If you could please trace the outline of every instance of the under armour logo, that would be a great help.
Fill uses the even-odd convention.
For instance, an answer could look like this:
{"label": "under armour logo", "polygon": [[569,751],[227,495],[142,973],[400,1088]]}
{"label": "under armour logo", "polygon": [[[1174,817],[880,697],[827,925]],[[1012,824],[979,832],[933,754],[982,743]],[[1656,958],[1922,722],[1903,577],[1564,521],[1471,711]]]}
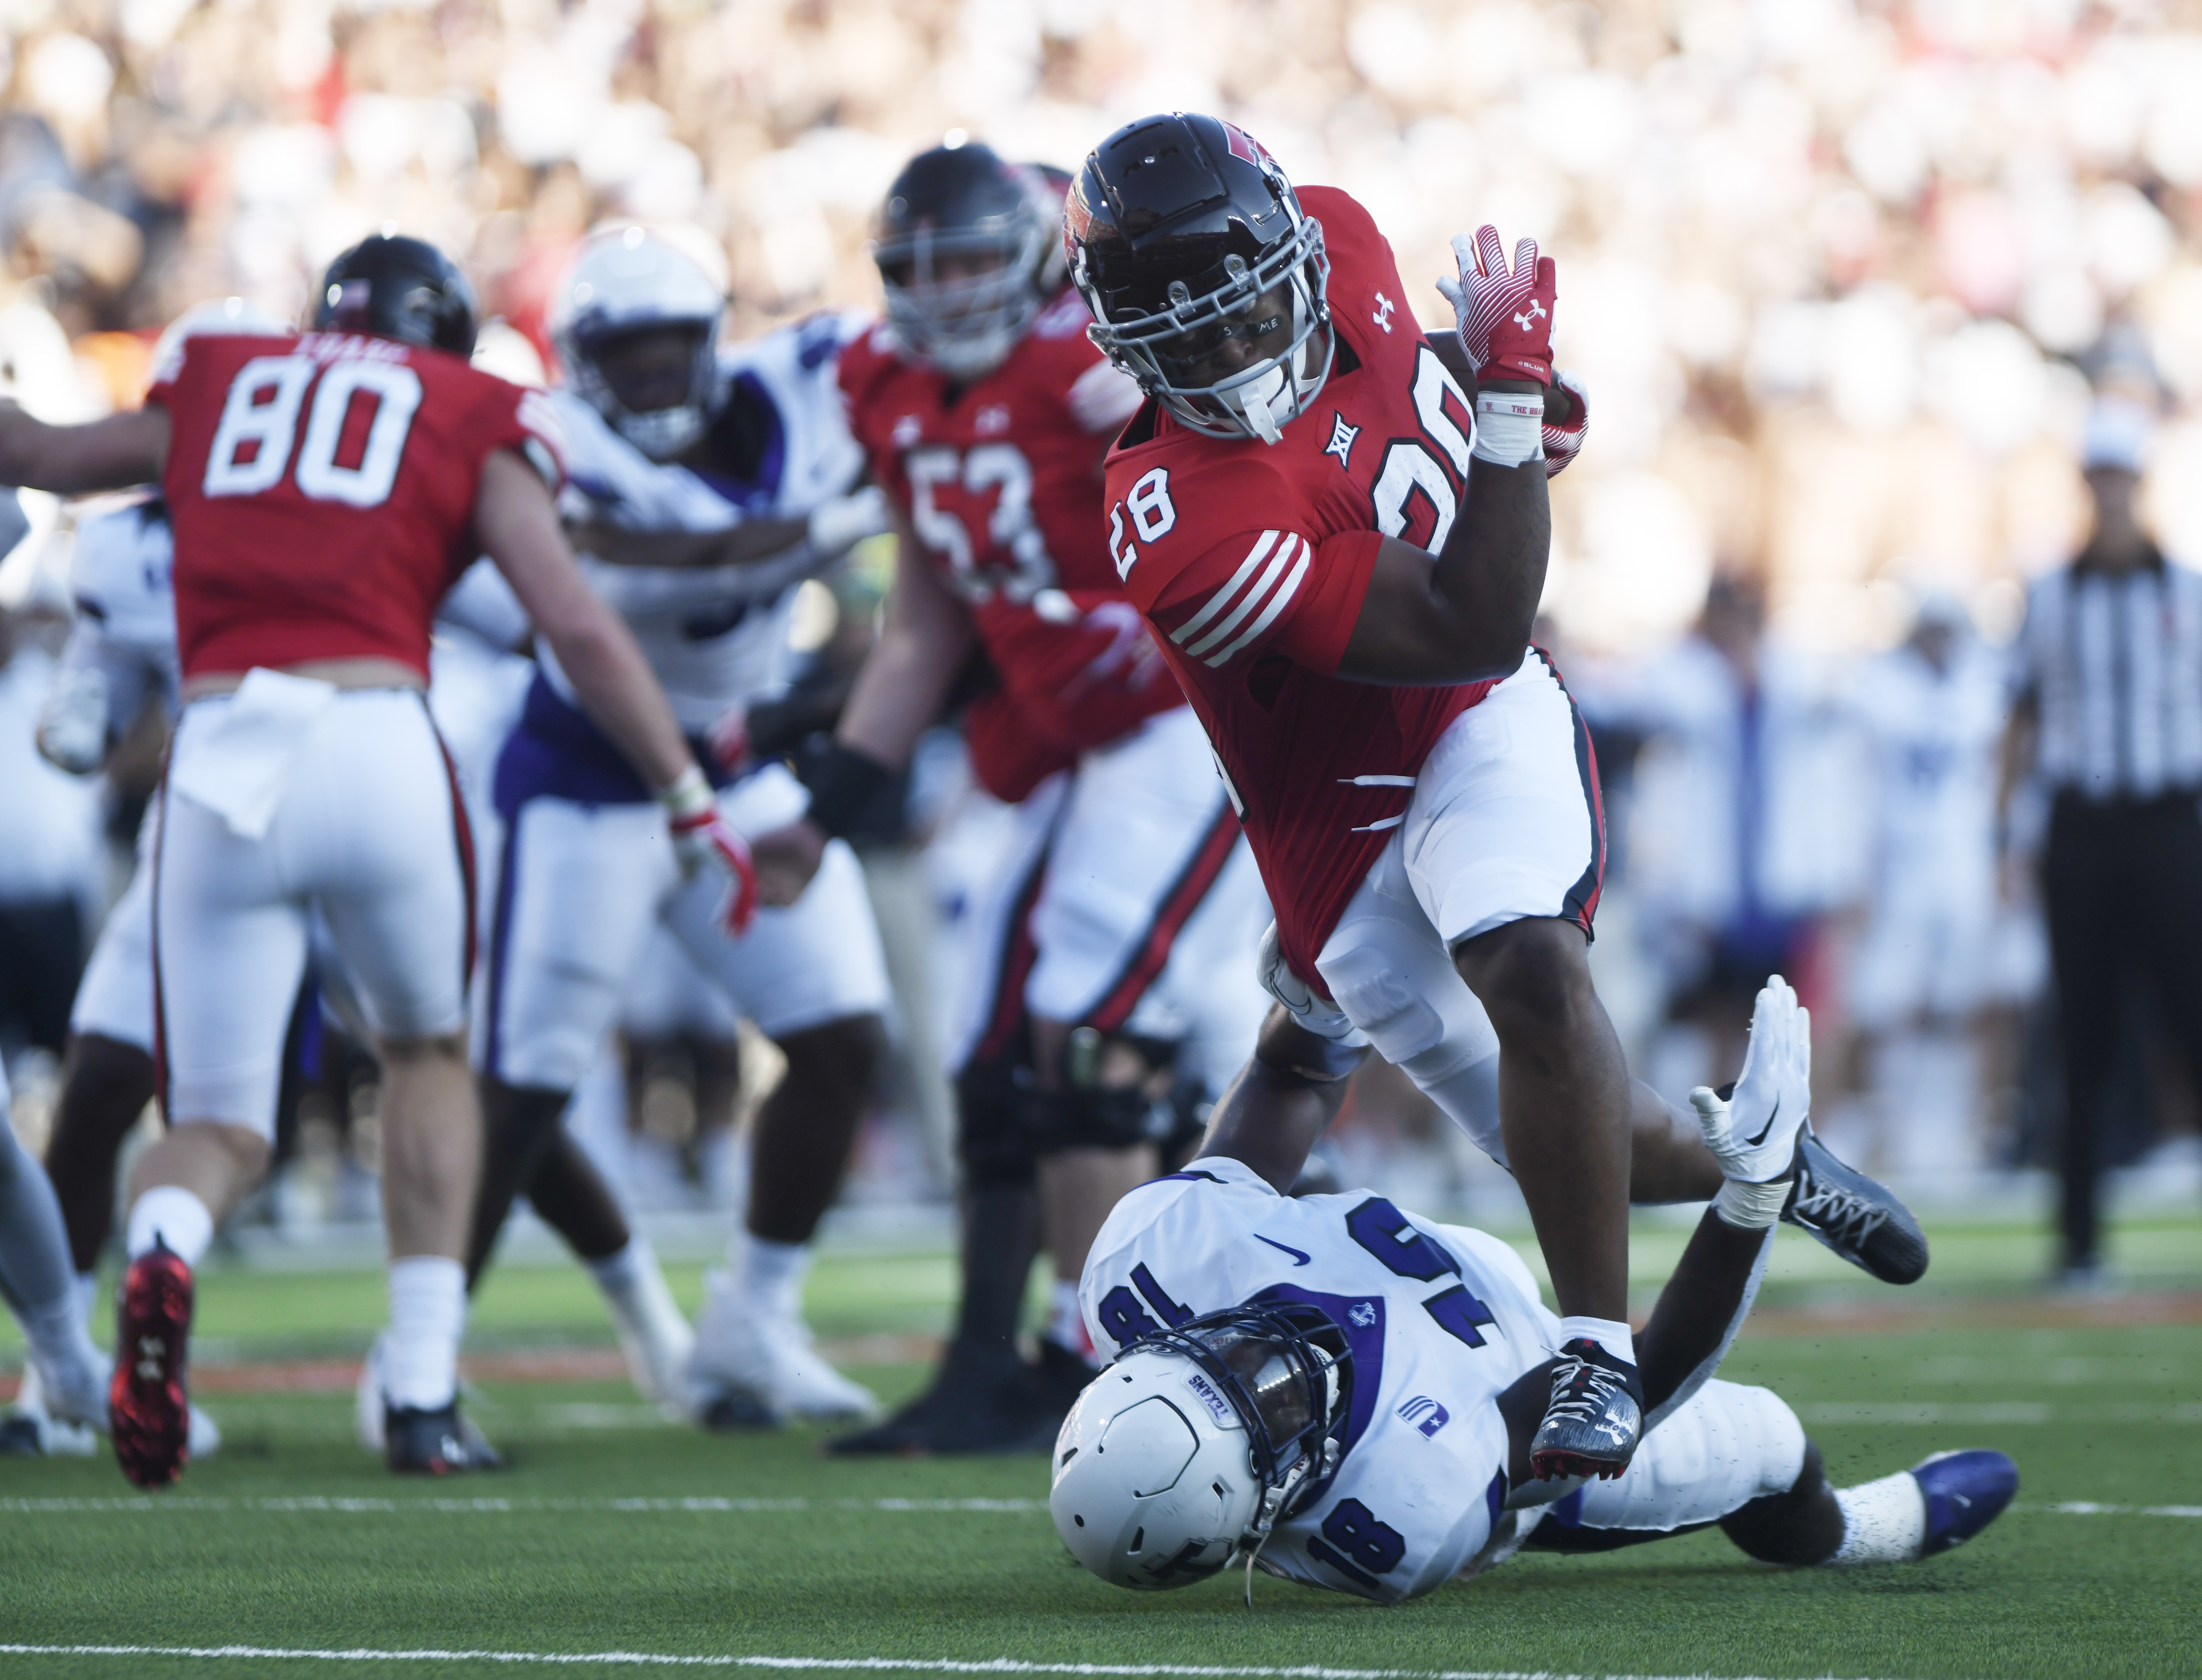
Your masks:
{"label": "under armour logo", "polygon": [[1350,471],[1350,457],[1351,449],[1357,437],[1360,427],[1348,425],[1339,414],[1334,411],[1333,433],[1322,453],[1338,457],[1343,469]]}
{"label": "under armour logo", "polygon": [[1376,1309],[1372,1302],[1358,1302],[1348,1310],[1348,1318],[1355,1327],[1366,1329],[1374,1325],[1377,1318]]}
{"label": "under armour logo", "polygon": [[980,409],[974,416],[974,429],[979,435],[994,435],[1005,433],[1010,429],[1011,416],[1008,406],[1001,404],[992,404]]}
{"label": "under armour logo", "polygon": [[1525,333],[1530,330],[1530,324],[1533,320],[1547,315],[1547,312],[1540,302],[1532,299],[1527,310],[1516,313],[1512,317],[1516,325]]}
{"label": "under armour logo", "polygon": [[1389,318],[1398,306],[1381,291],[1375,294],[1378,307],[1372,314],[1372,321],[1388,334],[1393,330]]}
{"label": "under armour logo", "polygon": [[906,449],[918,443],[922,433],[922,423],[919,416],[913,414],[905,414],[896,420],[892,430],[892,443],[896,449]]}

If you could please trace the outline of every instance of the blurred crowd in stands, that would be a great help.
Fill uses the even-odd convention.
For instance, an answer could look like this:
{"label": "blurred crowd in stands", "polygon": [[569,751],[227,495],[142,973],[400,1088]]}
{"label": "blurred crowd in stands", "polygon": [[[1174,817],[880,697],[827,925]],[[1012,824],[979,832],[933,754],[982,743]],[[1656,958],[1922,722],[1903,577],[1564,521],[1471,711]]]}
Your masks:
{"label": "blurred crowd in stands", "polygon": [[[609,217],[679,227],[726,277],[738,335],[827,304],[876,304],[868,218],[903,160],[959,127],[1010,155],[1069,167],[1118,122],[1158,107],[1219,110],[1246,126],[1294,175],[1357,193],[1390,236],[1424,323],[1450,322],[1434,287],[1451,233],[1487,220],[1558,256],[1560,353],[1593,391],[1593,441],[1557,491],[1547,633],[1597,731],[1616,849],[1599,942],[1600,981],[1639,1066],[1672,1093],[1734,1059],[1750,990],[1769,966],[1790,971],[1816,1011],[1822,1128],[1899,1176],[1971,1175],[2043,1159],[2058,1118],[2027,799],[1999,804],[1998,760],[2025,582],[2078,548],[2089,521],[2078,455],[2092,402],[2112,395],[2150,416],[2143,505],[2170,556],[2202,553],[2202,3],[2033,0],[449,0],[439,5],[294,0],[0,0],[0,390],[55,419],[135,402],[158,328],[192,303],[233,293],[296,317],[322,263],[386,223],[458,253],[505,327],[499,371],[555,377],[542,318],[556,277],[586,229]],[[101,835],[128,837],[154,755],[127,759],[103,790],[51,771],[30,750],[44,654],[66,611],[67,511],[26,497],[26,520],[0,572],[0,897],[99,911],[109,883]],[[731,1116],[760,1076],[697,1050],[633,1058],[630,1115],[699,1162],[698,1117]],[[986,819],[948,769],[927,781],[910,831],[878,847],[878,879],[953,920],[958,836]],[[1405,1085],[1372,1077],[1338,1147],[1368,1176],[1435,1152],[1469,1198],[1483,1180]],[[2140,1011],[2117,1159],[2193,1124],[2193,1092]],[[860,654],[881,576],[874,555],[816,602],[815,645],[827,665]],[[939,1182],[943,1110],[926,1127],[880,1128],[868,1183]],[[53,1003],[3,995],[7,1048],[48,1040]]]}

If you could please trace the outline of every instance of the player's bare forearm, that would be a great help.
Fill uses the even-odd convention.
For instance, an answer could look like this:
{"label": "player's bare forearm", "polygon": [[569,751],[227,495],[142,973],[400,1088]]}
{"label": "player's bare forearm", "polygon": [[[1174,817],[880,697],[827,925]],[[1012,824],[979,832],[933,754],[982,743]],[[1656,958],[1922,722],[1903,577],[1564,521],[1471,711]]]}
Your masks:
{"label": "player's bare forearm", "polygon": [[679,569],[749,564],[775,557],[808,538],[808,521],[801,519],[762,519],[715,530],[637,529],[596,520],[569,522],[566,529],[575,549],[612,565]]}
{"label": "player's bare forearm", "polygon": [[[1384,542],[1338,674],[1352,680],[1402,686],[1452,684],[1509,676],[1523,658],[1550,559],[1551,511],[1544,463],[1534,459],[1513,469],[1473,458],[1463,505],[1434,564],[1427,553],[1394,538]],[[1507,381],[1494,389],[1535,388]]]}
{"label": "player's bare forearm", "polygon": [[936,718],[976,638],[969,611],[945,589],[911,539],[905,534],[899,545],[895,581],[886,607],[880,640],[868,657],[856,681],[835,735],[838,741],[894,770],[906,765],[917,740]]}
{"label": "player's bare forearm", "polygon": [[475,525],[483,548],[506,577],[541,637],[550,645],[586,710],[653,789],[670,787],[694,762],[661,688],[624,623],[589,587],[561,529],[549,492],[533,468],[509,451],[498,451],[485,463],[475,507]]}
{"label": "player's bare forearm", "polygon": [[0,484],[38,489],[59,495],[77,495],[157,482],[163,469],[171,432],[167,410],[155,406],[120,414],[84,425],[55,426],[38,420],[13,403],[0,399]]}
{"label": "player's bare forearm", "polygon": [[1304,1167],[1307,1156],[1341,1106],[1349,1076],[1366,1058],[1367,1049],[1348,1050],[1301,1029],[1281,1005],[1273,1006],[1261,1032],[1254,1056],[1217,1101],[1209,1130],[1195,1158],[1220,1156],[1242,1162],[1281,1193],[1288,1193]]}

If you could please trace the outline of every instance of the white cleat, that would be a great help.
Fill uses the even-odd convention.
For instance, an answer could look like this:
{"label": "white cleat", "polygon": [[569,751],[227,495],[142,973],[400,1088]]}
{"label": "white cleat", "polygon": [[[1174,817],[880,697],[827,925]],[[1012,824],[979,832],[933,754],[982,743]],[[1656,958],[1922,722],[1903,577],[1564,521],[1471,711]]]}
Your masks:
{"label": "white cleat", "polygon": [[28,1443],[40,1457],[92,1457],[99,1449],[97,1424],[104,1421],[103,1405],[93,1418],[78,1421],[58,1416],[49,1407],[46,1388],[36,1359],[26,1361],[15,1404],[4,1421],[12,1439]]}
{"label": "white cleat", "polygon": [[378,1334],[362,1363],[355,1393],[355,1436],[362,1448],[380,1458],[386,1453],[386,1405],[382,1371],[387,1330]]}
{"label": "white cleat", "polygon": [[705,1276],[705,1299],[687,1371],[693,1406],[699,1416],[729,1391],[753,1398],[780,1416],[822,1422],[870,1418],[880,1410],[876,1394],[835,1371],[817,1352],[811,1332],[793,1306],[774,1311],[744,1290],[728,1270],[720,1266]]}
{"label": "white cleat", "polygon": [[221,1431],[212,1418],[194,1402],[188,1405],[187,1453],[191,1461],[204,1461],[219,1453],[222,1441]]}
{"label": "white cleat", "polygon": [[674,1300],[653,1256],[628,1300],[606,1289],[604,1295],[633,1382],[641,1395],[674,1418],[684,1418],[689,1412],[687,1373],[697,1338]]}

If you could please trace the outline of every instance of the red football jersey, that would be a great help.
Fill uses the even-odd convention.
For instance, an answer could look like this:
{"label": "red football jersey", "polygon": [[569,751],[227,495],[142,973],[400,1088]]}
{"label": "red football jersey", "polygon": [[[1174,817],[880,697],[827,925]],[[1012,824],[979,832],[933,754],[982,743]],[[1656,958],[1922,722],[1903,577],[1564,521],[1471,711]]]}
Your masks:
{"label": "red football jersey", "polygon": [[364,335],[191,335],[156,374],[146,402],[166,408],[173,427],[162,483],[175,533],[174,585],[183,676],[369,656],[399,661],[427,677],[432,622],[439,603],[477,553],[472,517],[484,461],[498,448],[513,448],[555,476],[556,427],[541,396],[475,369],[457,355]]}
{"label": "red football jersey", "polygon": [[1278,445],[1193,433],[1151,402],[1127,427],[1107,460],[1108,530],[1114,562],[1203,722],[1228,778],[1275,910],[1283,954],[1301,978],[1316,981],[1315,958],[1406,809],[1418,769],[1445,728],[1493,686],[1391,687],[1345,681],[1334,675],[1362,605],[1383,534],[1435,551],[1451,528],[1465,487],[1474,426],[1472,405],[1422,339],[1387,242],[1360,204],[1338,189],[1309,186],[1299,192],[1304,210],[1322,223],[1331,264],[1327,293],[1337,342],[1332,372],[1315,403],[1286,427]]}
{"label": "red football jersey", "polygon": [[1102,511],[1102,463],[1108,439],[1136,408],[1137,392],[1086,339],[1090,314],[1076,292],[1066,291],[1046,307],[1000,368],[960,388],[939,372],[904,359],[884,324],[843,352],[839,374],[855,434],[866,450],[873,475],[908,518],[921,546],[950,589],[964,602],[1004,687],[973,710],[969,729],[975,775],[997,798],[1019,799],[1047,774],[1184,701],[1109,559]]}

